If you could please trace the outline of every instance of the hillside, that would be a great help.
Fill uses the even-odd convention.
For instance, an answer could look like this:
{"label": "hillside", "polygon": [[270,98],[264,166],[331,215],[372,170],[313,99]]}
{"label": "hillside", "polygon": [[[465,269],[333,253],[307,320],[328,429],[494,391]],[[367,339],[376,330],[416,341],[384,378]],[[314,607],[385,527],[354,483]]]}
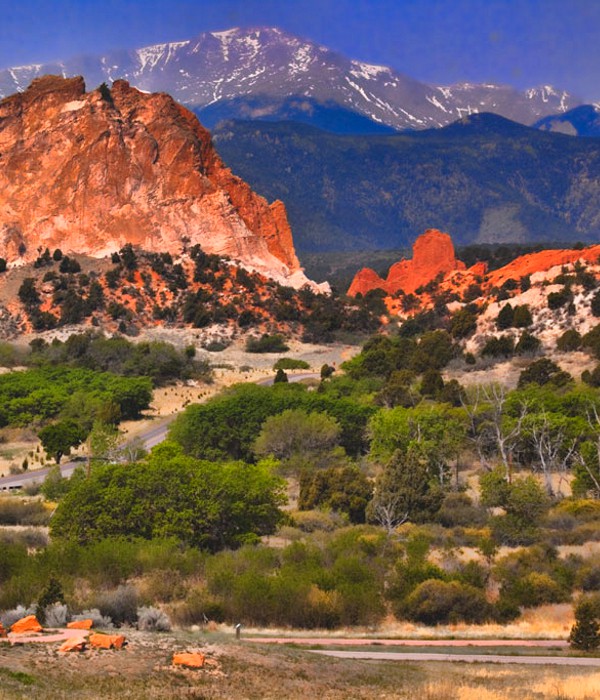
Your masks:
{"label": "hillside", "polygon": [[220,125],[214,132],[215,144],[224,161],[264,196],[285,201],[299,252],[401,248],[413,243],[414,233],[433,226],[449,232],[457,244],[483,243],[596,240],[600,232],[600,219],[596,205],[600,192],[600,142],[595,139],[579,139],[524,127],[495,115],[484,114],[467,117],[445,128],[393,135],[341,136],[294,123],[230,122]]}

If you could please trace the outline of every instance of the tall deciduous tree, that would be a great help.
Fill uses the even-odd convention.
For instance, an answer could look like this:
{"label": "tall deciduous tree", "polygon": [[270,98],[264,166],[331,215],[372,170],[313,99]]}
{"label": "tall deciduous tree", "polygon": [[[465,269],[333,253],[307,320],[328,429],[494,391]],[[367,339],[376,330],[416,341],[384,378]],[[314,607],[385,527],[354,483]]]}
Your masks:
{"label": "tall deciduous tree", "polygon": [[172,443],[162,443],[142,462],[125,465],[113,464],[97,467],[88,478],[78,482],[60,503],[52,519],[51,532],[53,538],[75,541],[83,544],[113,537],[139,537],[147,539],[173,537],[189,545],[213,551],[256,541],[262,535],[272,533],[283,517],[279,507],[285,503],[284,482],[273,474],[273,463],[265,461],[253,466],[239,462],[217,463],[197,460],[183,455],[180,447]]}

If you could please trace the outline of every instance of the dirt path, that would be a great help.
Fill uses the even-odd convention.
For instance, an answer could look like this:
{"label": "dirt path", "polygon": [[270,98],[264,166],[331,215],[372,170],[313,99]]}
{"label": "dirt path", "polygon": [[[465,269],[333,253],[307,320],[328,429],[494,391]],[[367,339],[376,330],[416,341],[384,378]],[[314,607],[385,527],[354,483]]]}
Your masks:
{"label": "dirt path", "polygon": [[410,653],[392,652],[373,652],[310,650],[310,653],[345,659],[377,660],[382,661],[425,661],[430,662],[434,661],[451,662],[513,664],[600,667],[600,658],[578,657],[514,656],[475,654]]}
{"label": "dirt path", "polygon": [[336,646],[404,646],[409,647],[413,646],[424,647],[527,647],[550,648],[568,648],[568,643],[563,640],[531,640],[523,639],[513,640],[502,639],[498,640],[490,639],[433,640],[427,639],[384,639],[362,638],[342,638],[338,639],[334,637],[317,638],[307,637],[245,637],[243,641],[260,643]]}

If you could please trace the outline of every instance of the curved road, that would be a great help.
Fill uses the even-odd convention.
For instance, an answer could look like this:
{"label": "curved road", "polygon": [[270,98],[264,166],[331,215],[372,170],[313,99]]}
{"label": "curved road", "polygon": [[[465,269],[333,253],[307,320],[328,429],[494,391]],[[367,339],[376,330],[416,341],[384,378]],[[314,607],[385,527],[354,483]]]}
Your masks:
{"label": "curved road", "polygon": [[[169,425],[179,414],[173,414],[161,420],[160,424],[151,427],[123,444],[121,449],[125,449],[135,441],[141,441],[144,449],[149,450],[156,445],[165,440]],[[52,467],[46,467],[41,469],[30,471],[15,475],[0,477],[0,491],[19,490],[25,486],[43,482]],[[70,477],[76,468],[85,465],[84,461],[73,460],[60,465],[62,477]],[[288,375],[289,382],[298,382],[310,378],[319,378],[319,373],[307,373]],[[273,385],[274,377],[259,380],[255,383],[262,385]]]}

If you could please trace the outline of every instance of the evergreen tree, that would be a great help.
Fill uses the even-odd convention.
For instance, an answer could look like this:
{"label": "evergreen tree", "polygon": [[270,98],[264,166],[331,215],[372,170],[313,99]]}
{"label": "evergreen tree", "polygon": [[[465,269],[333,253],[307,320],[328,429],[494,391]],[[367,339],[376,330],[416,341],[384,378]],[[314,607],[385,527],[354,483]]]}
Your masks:
{"label": "evergreen tree", "polygon": [[584,598],[577,605],[575,609],[575,623],[572,628],[568,640],[571,646],[575,649],[586,651],[594,651],[600,647],[600,624],[598,620],[598,612],[597,607],[591,600]]}

